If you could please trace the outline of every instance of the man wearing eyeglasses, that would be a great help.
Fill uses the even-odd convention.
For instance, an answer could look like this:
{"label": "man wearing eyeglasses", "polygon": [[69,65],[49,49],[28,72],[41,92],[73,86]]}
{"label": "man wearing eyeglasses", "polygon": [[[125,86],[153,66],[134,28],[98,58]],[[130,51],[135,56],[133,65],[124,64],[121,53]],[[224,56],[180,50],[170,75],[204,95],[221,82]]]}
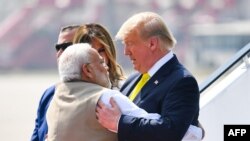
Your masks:
{"label": "man wearing eyeglasses", "polygon": [[[45,139],[45,137],[48,131],[48,128],[46,118],[46,113],[51,100],[54,94],[55,90],[55,85],[54,85],[46,89],[41,98],[39,104],[37,112],[37,116],[35,122],[35,128],[32,135],[31,140],[32,141],[44,141]],[[70,45],[71,45],[74,37],[74,35],[77,30],[79,26],[80,25],[71,25],[69,26],[63,27],[60,32],[59,35],[57,43],[55,47],[57,52],[56,55],[58,59],[59,57],[66,48]]]}

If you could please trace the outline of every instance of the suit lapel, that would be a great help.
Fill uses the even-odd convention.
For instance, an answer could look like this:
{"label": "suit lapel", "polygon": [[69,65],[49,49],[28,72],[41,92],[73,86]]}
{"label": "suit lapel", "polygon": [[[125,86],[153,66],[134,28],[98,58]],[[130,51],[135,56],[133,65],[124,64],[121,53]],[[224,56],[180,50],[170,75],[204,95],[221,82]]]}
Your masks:
{"label": "suit lapel", "polygon": [[141,100],[142,99],[146,97],[146,96],[150,94],[150,91],[154,89],[154,88],[158,86],[165,80],[167,75],[174,69],[176,65],[179,65],[179,63],[175,55],[174,56],[173,58],[172,58],[159,69],[150,79],[144,86],[139,93],[133,102],[136,104],[138,104]]}
{"label": "suit lapel", "polygon": [[138,73],[132,78],[130,79],[132,80],[128,80],[128,82],[123,85],[126,85],[125,88],[123,88],[121,92],[128,97],[134,88],[136,84],[137,84],[140,79],[142,75],[139,73]]}

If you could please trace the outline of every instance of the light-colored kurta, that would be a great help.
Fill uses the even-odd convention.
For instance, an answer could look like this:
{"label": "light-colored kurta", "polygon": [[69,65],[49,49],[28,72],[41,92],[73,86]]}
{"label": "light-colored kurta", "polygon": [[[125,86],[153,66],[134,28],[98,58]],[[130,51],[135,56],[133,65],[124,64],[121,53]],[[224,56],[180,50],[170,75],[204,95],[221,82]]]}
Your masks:
{"label": "light-colored kurta", "polygon": [[101,95],[102,91],[106,89],[98,85],[90,83],[84,82],[73,82],[61,83],[57,84],[55,93],[47,112],[48,134],[48,141],[117,141],[117,137],[116,134],[109,131],[101,126],[98,122],[96,118],[95,110],[96,106],[98,100]]}

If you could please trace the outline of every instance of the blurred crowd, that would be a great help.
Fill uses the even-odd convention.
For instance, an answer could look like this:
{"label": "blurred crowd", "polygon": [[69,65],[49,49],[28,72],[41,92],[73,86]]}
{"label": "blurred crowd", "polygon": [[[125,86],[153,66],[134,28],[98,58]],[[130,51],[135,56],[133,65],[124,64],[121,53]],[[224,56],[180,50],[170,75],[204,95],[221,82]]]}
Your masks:
{"label": "blurred crowd", "polygon": [[[15,0],[2,0],[0,3],[1,6],[0,11],[0,71],[11,70],[25,70],[48,69],[56,70],[55,53],[54,46],[60,27],[70,24],[75,24],[96,22],[106,26],[113,36],[120,26],[128,17],[137,12],[144,11],[152,11],[156,12],[164,17],[164,19],[175,35],[178,43],[175,49],[181,61],[185,64],[189,64],[192,56],[186,56],[188,51],[193,51],[193,45],[194,39],[190,27],[195,24],[208,24],[229,23],[239,21],[246,21],[250,19],[250,10],[247,5],[250,5],[250,0],[175,0],[170,0],[166,1],[158,0],[88,0],[21,0],[23,1]],[[131,64],[126,59],[123,54],[121,44],[117,41],[118,60],[125,69],[129,70]]]}

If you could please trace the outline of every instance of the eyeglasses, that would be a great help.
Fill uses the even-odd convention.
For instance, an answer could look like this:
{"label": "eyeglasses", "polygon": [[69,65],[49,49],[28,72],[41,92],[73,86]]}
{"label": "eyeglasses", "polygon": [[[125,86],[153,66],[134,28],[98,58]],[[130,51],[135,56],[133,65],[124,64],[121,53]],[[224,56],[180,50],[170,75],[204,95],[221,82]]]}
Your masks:
{"label": "eyeglasses", "polygon": [[57,53],[60,49],[64,50],[69,46],[73,44],[72,42],[65,42],[67,43],[56,44],[55,46]]}

